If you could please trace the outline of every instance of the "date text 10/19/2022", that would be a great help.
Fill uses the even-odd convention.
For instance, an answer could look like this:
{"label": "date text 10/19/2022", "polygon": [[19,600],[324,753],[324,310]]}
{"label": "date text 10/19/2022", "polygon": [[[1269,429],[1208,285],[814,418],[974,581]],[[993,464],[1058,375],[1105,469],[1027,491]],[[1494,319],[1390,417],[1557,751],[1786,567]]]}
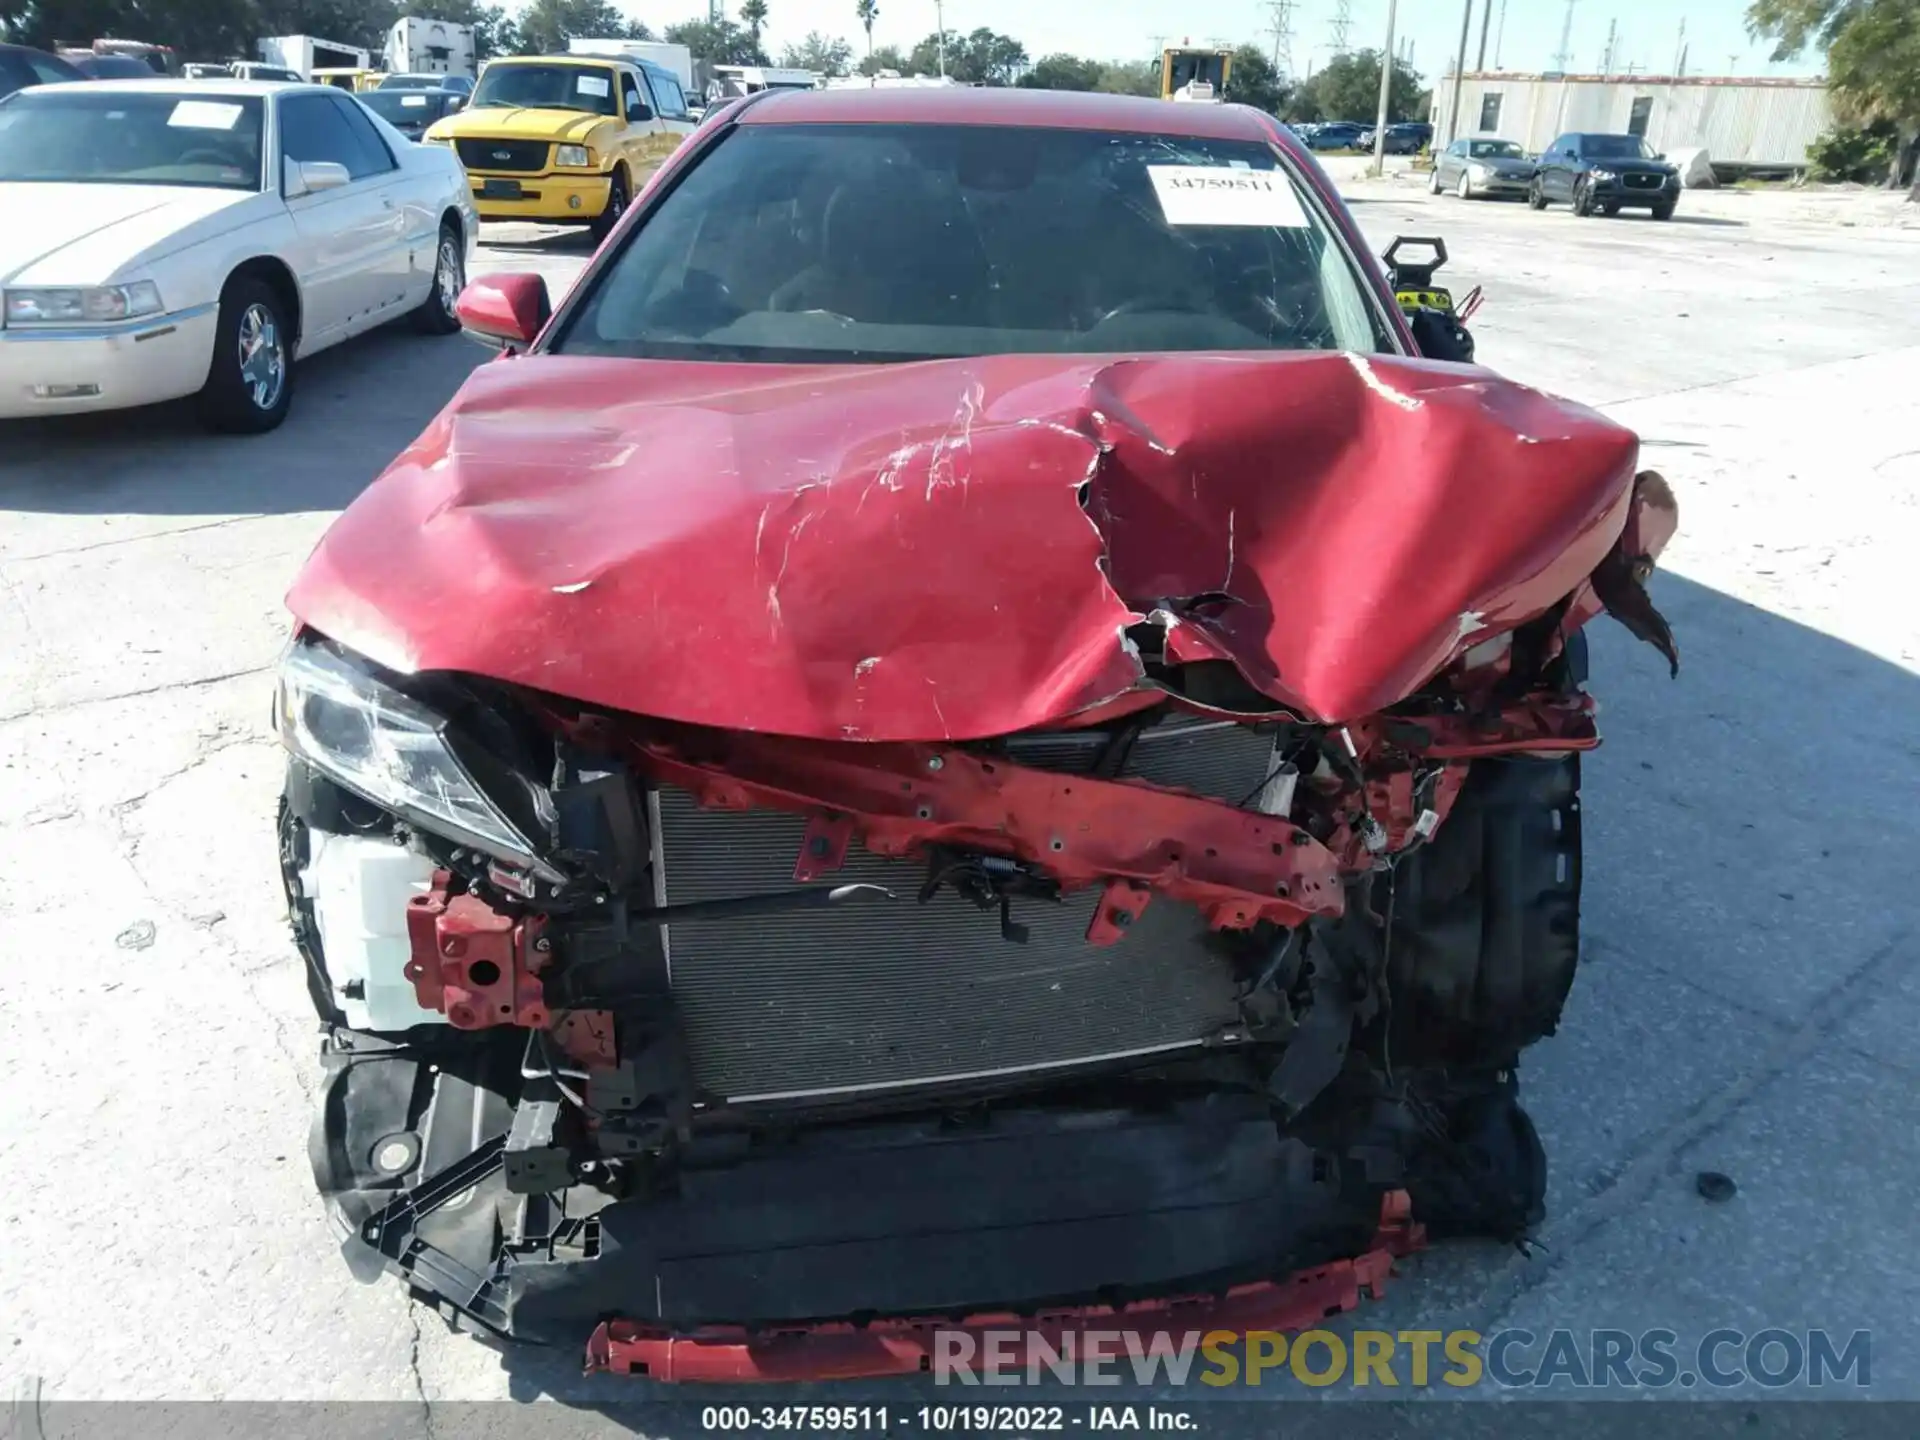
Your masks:
{"label": "date text 10/19/2022", "polygon": [[810,1406],[707,1406],[701,1410],[701,1429],[708,1432],[744,1432],[791,1431],[811,1433],[860,1433],[884,1435],[914,1431],[933,1433],[1002,1433],[1022,1435],[1076,1431],[1139,1431],[1195,1433],[1201,1429],[1197,1417],[1185,1408],[1161,1405],[961,1405],[884,1406],[880,1405]]}

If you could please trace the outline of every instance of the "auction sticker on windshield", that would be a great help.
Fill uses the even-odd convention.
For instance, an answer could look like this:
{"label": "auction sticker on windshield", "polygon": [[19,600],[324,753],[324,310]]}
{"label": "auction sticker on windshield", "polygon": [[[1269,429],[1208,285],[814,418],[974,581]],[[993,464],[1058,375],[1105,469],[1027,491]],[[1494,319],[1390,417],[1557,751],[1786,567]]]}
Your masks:
{"label": "auction sticker on windshield", "polygon": [[232,130],[243,112],[241,105],[188,100],[177,103],[167,120],[170,127]]}
{"label": "auction sticker on windshield", "polygon": [[1220,167],[1149,165],[1147,169],[1167,223],[1174,226],[1240,226],[1309,228],[1310,223],[1294,187],[1283,172],[1230,169]]}
{"label": "auction sticker on windshield", "polygon": [[610,93],[611,87],[609,81],[603,77],[588,75],[577,76],[576,87],[578,93],[599,98],[606,98]]}

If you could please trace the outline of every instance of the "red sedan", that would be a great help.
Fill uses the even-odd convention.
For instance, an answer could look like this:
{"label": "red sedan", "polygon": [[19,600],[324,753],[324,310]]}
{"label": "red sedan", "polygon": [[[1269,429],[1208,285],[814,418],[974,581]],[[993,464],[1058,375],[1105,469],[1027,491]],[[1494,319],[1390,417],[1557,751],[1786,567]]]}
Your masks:
{"label": "red sedan", "polygon": [[1541,1217],[1545,1159],[1518,1099],[1515,1059],[1557,1022],[1578,957],[1580,753],[1598,744],[1579,628],[1605,608],[1672,657],[1673,639],[1642,587],[1675,521],[1665,484],[1636,470],[1636,437],[1588,411],[1416,349],[1415,337],[1326,176],[1272,118],[1242,107],[959,88],[763,94],[714,115],[658,174],[557,311],[537,276],[489,276],[460,301],[467,327],[505,345],[326,535],[289,596],[299,626],[281,673],[278,720],[291,755],[280,829],[289,896],[327,1041],[315,1172],[356,1253],[497,1334],[590,1347],[594,1365],[665,1376],[818,1377],[922,1368],[941,1326],[1163,1325],[1181,1296],[1179,1328],[1275,1326],[1349,1302],[1413,1231],[1521,1238]]}

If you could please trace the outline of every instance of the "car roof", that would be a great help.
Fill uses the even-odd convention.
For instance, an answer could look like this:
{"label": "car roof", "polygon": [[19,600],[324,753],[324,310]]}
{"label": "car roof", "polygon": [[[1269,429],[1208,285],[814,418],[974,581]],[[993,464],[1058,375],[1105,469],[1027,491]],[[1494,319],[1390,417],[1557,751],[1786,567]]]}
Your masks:
{"label": "car roof", "polygon": [[[186,98],[205,98],[222,95],[236,98],[269,96],[285,92],[306,92],[323,93],[332,88],[303,82],[214,78],[189,80],[156,75],[152,80],[126,80],[113,82],[111,93],[118,96],[133,93],[176,94]],[[98,93],[100,82],[64,82],[60,84],[32,87],[40,92],[75,92]]]}
{"label": "car roof", "polygon": [[1018,88],[953,86],[937,88],[850,88],[820,91],[789,90],[768,92],[737,115],[738,124],[930,124],[1054,128],[1170,135],[1194,138],[1240,139],[1271,144],[1273,122],[1262,112],[1240,105],[1177,104],[1152,98]]}

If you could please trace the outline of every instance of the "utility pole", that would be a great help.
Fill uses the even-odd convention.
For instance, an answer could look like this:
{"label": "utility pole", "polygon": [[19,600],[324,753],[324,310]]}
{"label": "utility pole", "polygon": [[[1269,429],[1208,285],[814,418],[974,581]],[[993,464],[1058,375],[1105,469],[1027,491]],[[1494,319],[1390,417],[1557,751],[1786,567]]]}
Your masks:
{"label": "utility pole", "polygon": [[1559,49],[1555,58],[1555,69],[1564,74],[1570,68],[1572,58],[1571,41],[1574,14],[1577,0],[1567,0]]}
{"label": "utility pole", "polygon": [[947,75],[946,54],[946,36],[944,24],[944,0],[935,0],[936,7],[938,42],[938,60],[940,77],[944,79]]}
{"label": "utility pole", "polygon": [[1507,8],[1507,0],[1501,0],[1498,25],[1496,32],[1494,47],[1495,51],[1494,66],[1496,70],[1500,69],[1504,37],[1504,25]]}
{"label": "utility pole", "polygon": [[1679,21],[1678,37],[1676,43],[1675,59],[1670,73],[1677,77],[1684,75],[1684,68],[1686,49],[1686,21],[1684,17]]}
{"label": "utility pole", "polygon": [[724,0],[709,0],[709,24],[719,25],[725,18]]}
{"label": "utility pole", "polygon": [[1615,56],[1617,40],[1617,18],[1610,21],[1608,37],[1601,61],[1601,72],[1603,77],[1611,75]]}
{"label": "utility pole", "polygon": [[1454,78],[1445,143],[1450,144],[1458,136],[1458,124],[1464,87],[1464,73],[1472,20],[1473,0],[1465,0],[1458,51],[1454,71]]}
{"label": "utility pole", "polygon": [[1492,15],[1492,0],[1484,0],[1477,62],[1475,67],[1477,72],[1484,72],[1486,68],[1490,22]]}
{"label": "utility pole", "polygon": [[1332,50],[1335,56],[1346,53],[1350,47],[1351,11],[1351,0],[1336,0],[1334,15],[1331,25]]}
{"label": "utility pole", "polygon": [[[1374,155],[1369,173],[1377,178],[1384,172],[1385,139],[1389,118],[1392,79],[1394,71],[1393,57],[1395,24],[1397,16],[1397,0],[1388,0],[1386,41],[1380,51],[1381,75],[1377,119],[1374,136]],[[1347,7],[1343,4],[1341,8],[1343,15]]]}

